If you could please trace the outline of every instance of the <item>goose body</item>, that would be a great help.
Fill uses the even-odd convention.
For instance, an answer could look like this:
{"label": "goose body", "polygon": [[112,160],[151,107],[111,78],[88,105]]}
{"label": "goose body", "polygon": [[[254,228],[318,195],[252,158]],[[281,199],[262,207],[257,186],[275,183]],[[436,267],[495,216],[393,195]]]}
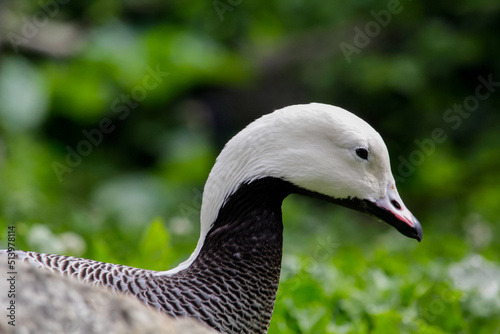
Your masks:
{"label": "goose body", "polygon": [[[16,285],[15,308],[16,312],[15,317],[7,317],[0,322],[0,333],[5,334],[21,333],[26,334],[176,334],[218,334],[215,330],[203,325],[195,319],[182,318],[178,319],[169,318],[155,309],[151,309],[132,296],[114,293],[108,289],[98,286],[94,286],[45,270],[38,270],[26,263],[16,263]],[[9,291],[9,282],[2,277],[0,284],[0,299],[1,305],[9,305],[12,295],[3,292]],[[0,261],[0,272],[6,273],[11,271],[6,261]]]}
{"label": "goose body", "polygon": [[73,277],[87,283],[106,287],[135,296],[145,303],[174,317],[185,316],[194,317],[223,333],[266,333],[271,318],[279,280],[282,254],[282,224],[281,203],[289,194],[296,193],[322,199],[366,213],[393,226],[406,236],[421,240],[422,230],[419,223],[404,205],[396,189],[385,144],[379,134],[368,124],[353,114],[340,108],[328,105],[314,103],[287,107],[257,119],[229,141],[218,157],[206,183],[202,200],[200,237],[195,250],[189,258],[174,269],[159,272],[71,257],[18,251],[18,257],[41,267]]}

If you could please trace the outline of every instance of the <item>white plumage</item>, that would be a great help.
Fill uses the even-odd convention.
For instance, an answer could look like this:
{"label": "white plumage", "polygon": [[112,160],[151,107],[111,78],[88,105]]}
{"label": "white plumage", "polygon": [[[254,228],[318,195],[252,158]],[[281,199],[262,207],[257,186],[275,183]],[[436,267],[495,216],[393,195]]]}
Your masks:
{"label": "white plumage", "polygon": [[[305,189],[336,198],[359,198],[374,201],[383,201],[390,202],[389,197],[396,199],[401,205],[406,217],[411,220],[412,214],[405,207],[395,187],[395,181],[390,169],[389,154],[381,136],[365,121],[353,114],[339,107],[317,103],[304,105],[296,105],[283,108],[260,118],[249,125],[229,141],[217,159],[204,188],[200,219],[201,223],[200,237],[196,248],[188,260],[173,269],[157,274],[171,274],[186,269],[195,259],[204,243],[205,238],[226,198],[236,190],[240,184],[267,176],[281,178]],[[369,161],[361,161],[354,151],[359,148],[366,148],[369,153]]]}

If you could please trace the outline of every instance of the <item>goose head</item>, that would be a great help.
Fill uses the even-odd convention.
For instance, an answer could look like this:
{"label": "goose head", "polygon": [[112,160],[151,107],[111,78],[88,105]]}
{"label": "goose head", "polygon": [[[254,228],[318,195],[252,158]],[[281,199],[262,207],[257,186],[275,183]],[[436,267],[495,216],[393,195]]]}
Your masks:
{"label": "goose head", "polygon": [[201,211],[201,233],[197,248],[189,260],[182,264],[176,271],[184,268],[189,265],[202,247],[204,239],[228,197],[242,185],[266,177],[278,178],[293,184],[299,193],[333,202],[367,214],[393,226],[404,235],[418,240],[422,240],[422,229],[420,223],[405,206],[398,193],[391,170],[388,151],[381,136],[367,123],[355,115],[341,108],[324,104],[312,103],[310,104],[289,106],[275,111],[256,120],[232,138],[226,145],[218,157],[205,186]]}

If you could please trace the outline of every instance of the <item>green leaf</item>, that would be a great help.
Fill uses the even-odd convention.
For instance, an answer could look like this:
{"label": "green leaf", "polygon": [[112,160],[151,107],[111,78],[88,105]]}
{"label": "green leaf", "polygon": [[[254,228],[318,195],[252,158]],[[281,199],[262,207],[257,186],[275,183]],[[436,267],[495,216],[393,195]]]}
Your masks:
{"label": "green leaf", "polygon": [[134,261],[138,267],[156,270],[166,270],[171,261],[171,255],[172,253],[169,244],[170,236],[167,230],[165,229],[163,220],[160,218],[155,218],[144,233],[138,246],[135,261]]}

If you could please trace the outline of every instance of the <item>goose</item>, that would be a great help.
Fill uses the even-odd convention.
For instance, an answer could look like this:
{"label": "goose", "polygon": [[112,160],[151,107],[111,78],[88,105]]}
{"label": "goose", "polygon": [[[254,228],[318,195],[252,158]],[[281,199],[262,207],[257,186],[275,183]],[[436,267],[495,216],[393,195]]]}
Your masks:
{"label": "goose", "polygon": [[323,200],[367,214],[394,227],[405,236],[422,241],[422,228],[419,222],[407,208],[398,193],[391,170],[388,151],[381,136],[365,121],[342,108],[325,104],[311,103],[285,107],[257,119],[229,140],[217,158],[205,184],[200,215],[200,237],[194,251],[188,259],[172,269],[164,271],[154,271],[66,256],[17,251],[17,257],[34,265],[75,278],[86,283],[110,288],[115,291],[135,296],[140,300],[172,317],[192,317],[222,333],[266,333],[272,316],[281,271],[283,231],[281,204],[289,194],[298,194]]}

